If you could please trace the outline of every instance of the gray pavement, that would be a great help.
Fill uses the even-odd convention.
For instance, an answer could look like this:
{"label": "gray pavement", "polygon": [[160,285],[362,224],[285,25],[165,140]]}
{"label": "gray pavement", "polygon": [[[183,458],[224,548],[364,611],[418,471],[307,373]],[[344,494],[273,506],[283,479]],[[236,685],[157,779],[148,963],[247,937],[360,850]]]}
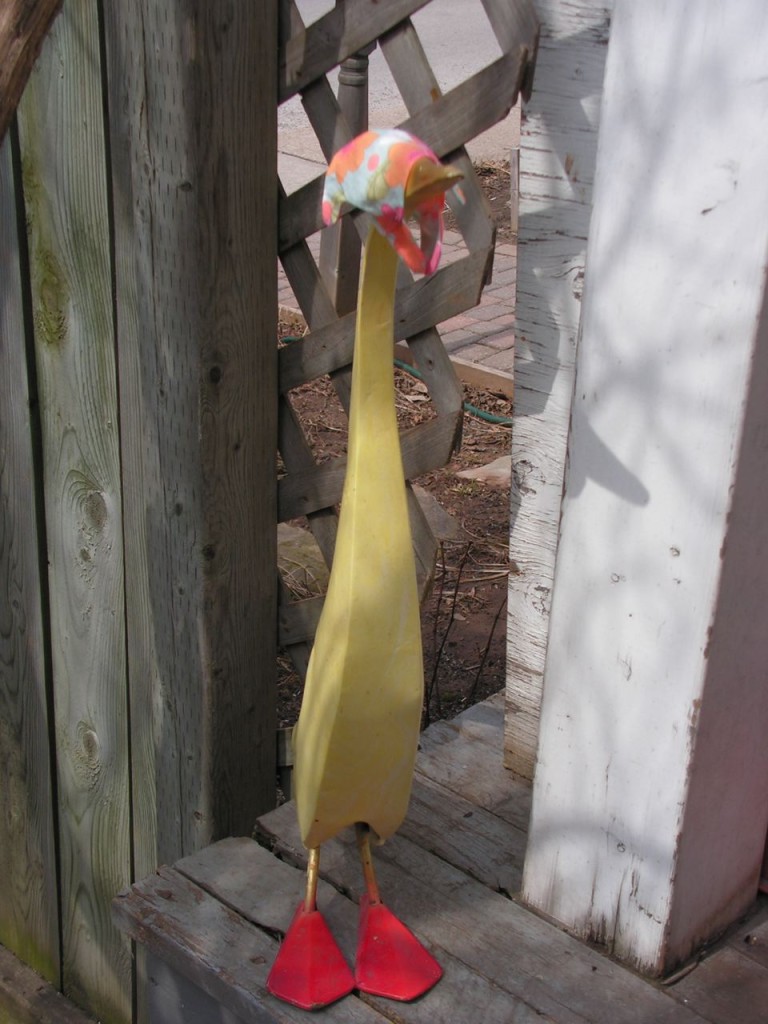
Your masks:
{"label": "gray pavement", "polygon": [[[485,289],[479,306],[447,321],[438,327],[450,355],[511,375],[513,366],[516,245],[507,243],[496,245],[493,280]],[[442,90],[446,92],[501,55],[479,0],[434,0],[412,17]],[[298,97],[281,106],[278,113],[278,173],[288,194],[324,171],[326,164]],[[371,127],[389,127],[405,119],[407,113],[379,49],[371,54],[369,66],[369,118]],[[519,123],[516,110],[505,120],[470,143],[467,148],[474,161],[499,162],[508,159],[510,150],[519,144]],[[311,23],[333,6],[334,0],[297,0],[305,24]],[[461,236],[454,232],[445,232],[443,260],[450,261],[464,252]],[[299,307],[280,267],[278,296],[280,305],[293,311]],[[317,248],[317,238],[309,242]]]}

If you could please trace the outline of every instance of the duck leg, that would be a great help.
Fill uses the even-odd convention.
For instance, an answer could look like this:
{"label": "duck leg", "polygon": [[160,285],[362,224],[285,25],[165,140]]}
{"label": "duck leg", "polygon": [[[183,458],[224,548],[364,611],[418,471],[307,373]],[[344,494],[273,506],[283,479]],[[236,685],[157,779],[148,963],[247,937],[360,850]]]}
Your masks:
{"label": "duck leg", "polygon": [[267,980],[267,990],[284,1001],[306,1010],[316,1010],[328,1005],[349,994],[355,986],[354,977],[317,906],[317,890],[319,871],[319,846],[309,850],[306,892],[281,945]]}
{"label": "duck leg", "polygon": [[356,835],[366,889],[360,901],[360,918],[355,970],[355,985],[361,992],[402,1001],[410,1001],[427,992],[442,976],[442,968],[413,934],[382,902],[375,874],[372,857],[369,825],[360,822],[356,827]]}

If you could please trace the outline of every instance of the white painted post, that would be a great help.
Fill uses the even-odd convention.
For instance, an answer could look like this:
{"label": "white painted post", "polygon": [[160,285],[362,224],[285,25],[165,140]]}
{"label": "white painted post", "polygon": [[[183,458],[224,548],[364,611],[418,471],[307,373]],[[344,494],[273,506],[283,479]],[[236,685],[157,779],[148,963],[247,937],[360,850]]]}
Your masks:
{"label": "white painted post", "polygon": [[608,37],[611,0],[536,0],[541,30],[533,93],[521,127],[515,370],[515,421],[512,440],[513,487],[510,556],[516,567],[509,580],[505,752],[506,766],[530,779],[533,774],[539,725],[539,713],[549,622],[550,595],[554,572],[575,358],[597,143],[597,128]]}
{"label": "white painted post", "polygon": [[617,0],[608,55],[561,533],[556,569],[530,839],[524,875],[524,899],[581,936],[605,942],[618,957],[649,973],[667,972],[739,915],[756,895],[768,814],[768,362],[766,259],[768,252],[768,7],[763,1],[667,0]]}

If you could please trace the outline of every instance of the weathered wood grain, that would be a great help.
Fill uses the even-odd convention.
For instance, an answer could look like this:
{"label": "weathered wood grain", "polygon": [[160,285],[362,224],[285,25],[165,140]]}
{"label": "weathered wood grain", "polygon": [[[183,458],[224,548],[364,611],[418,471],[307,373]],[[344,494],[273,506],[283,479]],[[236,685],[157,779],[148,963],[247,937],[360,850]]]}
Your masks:
{"label": "weathered wood grain", "polygon": [[[413,807],[399,835],[374,851],[384,899],[417,933],[442,963],[446,974],[434,990],[412,1005],[366,998],[368,1017],[353,1016],[367,1010],[354,996],[318,1014],[320,1019],[382,1021],[410,1024],[487,1021],[497,1024],[616,1024],[757,1024],[768,989],[765,966],[741,951],[749,928],[759,937],[765,916],[760,914],[711,955],[711,966],[661,990],[495,891],[503,874],[521,867],[510,836],[517,830],[462,795],[416,776]],[[168,986],[167,1019],[180,1022],[179,999],[197,1000],[178,979],[183,974],[208,991],[221,992],[221,1004],[232,1009],[244,986],[255,1004],[242,1020],[260,1020],[259,1013],[281,1008],[263,997],[264,980],[276,948],[274,938],[283,934],[304,891],[305,851],[299,840],[294,806],[288,804],[261,818],[256,829],[265,848],[248,839],[227,839],[184,859],[119,899],[118,913],[141,942],[169,961],[161,983]],[[357,938],[357,909],[353,902],[363,886],[358,856],[351,830],[321,848],[319,905],[346,957],[353,962]],[[503,695],[498,695],[458,716],[459,732],[474,729],[486,739],[471,742],[491,759],[502,746]],[[254,935],[267,936],[272,948],[248,962]],[[231,975],[235,992],[220,986]],[[483,885],[476,881],[480,872],[488,873]],[[504,864],[507,850],[516,863]],[[208,1011],[220,1012],[213,1002]]]}
{"label": "weathered wood grain", "polygon": [[280,253],[280,257],[286,275],[304,316],[308,324],[313,330],[333,322],[336,318],[335,308],[308,245],[303,239]]}
{"label": "weathered wood grain", "polygon": [[281,185],[279,192],[278,217],[278,251],[282,260],[287,251],[318,231],[323,227],[321,210],[324,181],[324,175],[320,175],[289,194],[285,193]]}
{"label": "weathered wood grain", "polygon": [[131,879],[130,811],[120,457],[109,221],[98,17],[95,2],[68,4],[51,30],[18,110],[21,147],[42,432],[59,811],[58,815],[63,945],[62,977],[65,994],[107,1021],[128,1021],[131,1013],[129,944],[110,921],[109,901]]}
{"label": "weathered wood grain", "polygon": [[501,753],[504,717],[503,694],[498,695],[466,711],[453,720],[435,723],[421,735],[416,768],[417,773],[462,796],[475,805],[493,813],[523,832],[527,832],[531,801],[531,787],[527,781],[517,777],[504,767]]}
{"label": "weathered wood grain", "polygon": [[[521,130],[515,365],[516,390],[512,447],[512,516],[510,555],[518,570],[509,577],[507,664],[507,732],[504,755],[509,768],[532,778],[537,745],[541,688],[547,644],[550,604],[558,531],[589,218],[610,4],[582,0],[566,5],[545,0],[536,7],[542,23],[536,68],[535,88]],[[501,43],[515,16],[502,5],[485,5]]]}
{"label": "weathered wood grain", "polygon": [[[160,871],[117,898],[114,904],[115,919],[132,937],[222,1005],[250,1024],[299,1024],[307,1019],[306,1013],[274,998],[266,990],[266,979],[278,948],[277,941],[175,869],[163,867]],[[334,1005],[328,1018],[339,1024],[378,1024],[381,1016],[356,998],[348,998]],[[284,913],[270,919],[280,921],[283,932],[302,896],[280,898],[280,870],[278,866],[270,891],[270,898]],[[323,886],[321,898],[327,890]]]}
{"label": "weathered wood grain", "polygon": [[230,1011],[196,985],[155,956],[147,953],[147,969],[151,982],[148,991],[147,1015],[149,1021],[160,1021],[164,1024],[237,1024],[244,1024],[243,1017]]}
{"label": "weathered wood grain", "polygon": [[96,1024],[94,1018],[88,1016],[63,996],[52,985],[44,983],[38,974],[7,950],[0,947],[0,1023],[5,1024]]}
{"label": "weathered wood grain", "polygon": [[[530,91],[531,84],[530,75],[533,69],[532,65],[537,53],[540,26],[539,21],[539,4],[510,3],[505,0],[482,0],[483,7],[502,51],[511,50],[521,39],[529,51],[530,65],[523,88]],[[530,98],[526,92],[524,99]]]}
{"label": "weathered wood grain", "polygon": [[41,565],[40,531],[44,534],[39,493],[39,425],[35,420],[34,355],[23,310],[22,271],[26,272],[16,228],[15,191],[18,185],[12,168],[10,135],[0,149],[0,778],[0,865],[0,941],[49,981],[58,985],[60,973],[51,750],[45,635],[45,567]]}
{"label": "weathered wood grain", "polygon": [[719,951],[714,955],[704,959],[693,971],[669,988],[670,994],[708,1020],[726,1022],[730,1024],[764,1024],[768,1013],[768,967],[731,947]]}
{"label": "weathered wood grain", "polygon": [[120,373],[125,474],[135,485],[126,491],[129,612],[128,628],[134,744],[134,798],[138,823],[136,860],[150,870],[224,834],[248,832],[257,813],[274,800],[275,727],[274,666],[276,605],[274,456],[277,432],[275,338],[275,149],[276,5],[179,4],[168,2],[110,6],[105,15],[109,43]]}
{"label": "weathered wood grain", "polygon": [[760,896],[760,908],[755,916],[751,916],[747,923],[742,925],[728,940],[728,944],[741,953],[768,968],[768,900]]}
{"label": "weathered wood grain", "polygon": [[[281,453],[286,470],[290,472],[312,470],[316,465],[310,445],[303,433],[296,413],[287,398],[281,395],[278,402],[279,434]],[[308,520],[310,528],[327,564],[331,565],[337,533],[337,520],[334,508],[323,508],[309,515]]]}
{"label": "weathered wood grain", "polygon": [[0,143],[2,142],[48,30],[61,6],[62,0],[6,0],[0,11]]}
{"label": "weathered wood grain", "polygon": [[[431,398],[440,416],[453,418],[458,435],[460,436],[464,394],[453,364],[437,330],[430,327],[409,336],[406,343],[411,357],[405,362],[414,367],[427,387]],[[486,253],[486,270],[491,260]],[[413,320],[419,325],[415,314]],[[395,345],[395,353],[399,346]]]}
{"label": "weathered wood grain", "polygon": [[401,835],[463,871],[494,891],[509,895],[520,892],[527,833],[486,809],[419,772],[415,776],[408,813],[399,831]]}
{"label": "weathered wood grain", "polygon": [[314,637],[324,601],[323,597],[308,598],[291,602],[290,597],[287,593],[285,598],[278,607],[278,642],[280,647],[290,647],[297,644],[311,644]]}
{"label": "weathered wood grain", "polygon": [[325,159],[329,164],[336,151],[350,141],[357,132],[353,131],[326,77],[321,77],[302,90],[301,101],[310,123],[316,135]]}

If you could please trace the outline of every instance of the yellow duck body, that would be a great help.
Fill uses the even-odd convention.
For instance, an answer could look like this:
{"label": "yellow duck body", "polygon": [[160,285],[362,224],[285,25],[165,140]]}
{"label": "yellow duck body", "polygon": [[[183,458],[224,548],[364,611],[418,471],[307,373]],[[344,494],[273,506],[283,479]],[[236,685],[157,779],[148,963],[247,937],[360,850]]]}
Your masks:
{"label": "yellow duck body", "polygon": [[393,338],[393,304],[398,258],[387,239],[373,228],[365,246],[356,325],[347,468],[331,577],[308,668],[302,707],[293,738],[297,813],[302,840],[309,849],[317,847],[345,827],[363,821],[384,841],[397,830],[408,808],[424,692],[419,602],[394,397]]}

